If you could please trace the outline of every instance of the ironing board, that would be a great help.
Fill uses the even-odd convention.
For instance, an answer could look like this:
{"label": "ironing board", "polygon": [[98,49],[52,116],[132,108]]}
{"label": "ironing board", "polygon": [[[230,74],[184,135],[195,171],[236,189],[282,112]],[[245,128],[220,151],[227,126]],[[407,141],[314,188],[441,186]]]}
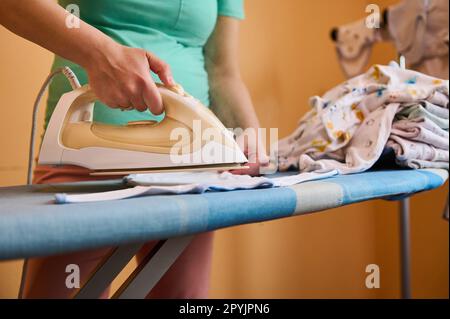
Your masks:
{"label": "ironing board", "polygon": [[290,187],[187,195],[153,196],[116,201],[60,205],[53,204],[54,193],[89,192],[110,190],[125,187],[120,180],[64,184],[23,186],[0,188],[0,260],[35,257],[102,247],[116,247],[92,275],[89,281],[81,287],[75,297],[82,298],[98,297],[147,240],[162,240],[117,292],[115,297],[126,298],[143,298],[158,281],[187,245],[194,234],[233,226],[301,215],[364,201],[381,198],[401,201],[402,225],[402,246],[404,295],[409,295],[409,284],[408,197],[412,194],[437,188],[443,185],[448,178],[448,171],[432,169],[427,170],[381,170],[308,182]]}

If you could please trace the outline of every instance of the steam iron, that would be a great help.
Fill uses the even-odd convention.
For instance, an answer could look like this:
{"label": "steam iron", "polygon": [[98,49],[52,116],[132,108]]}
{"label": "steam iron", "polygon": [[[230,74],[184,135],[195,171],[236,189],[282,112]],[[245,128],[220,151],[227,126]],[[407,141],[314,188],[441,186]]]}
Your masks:
{"label": "steam iron", "polygon": [[50,120],[41,146],[38,163],[44,165],[75,165],[90,169],[92,175],[123,175],[140,172],[199,170],[227,170],[245,167],[247,159],[235,141],[232,132],[225,128],[212,112],[178,86],[170,88],[158,85],[165,109],[165,118],[160,122],[148,121],[130,122],[124,127],[93,122],[93,109],[96,98],[89,86],[85,85],[63,95],[59,101]]}

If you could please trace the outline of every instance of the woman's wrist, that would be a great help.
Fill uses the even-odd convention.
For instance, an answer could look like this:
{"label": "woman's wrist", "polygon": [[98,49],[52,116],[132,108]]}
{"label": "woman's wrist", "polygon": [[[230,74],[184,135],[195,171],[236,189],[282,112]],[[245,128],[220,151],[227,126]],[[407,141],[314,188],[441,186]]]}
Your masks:
{"label": "woman's wrist", "polygon": [[75,61],[80,65],[85,69],[88,70],[95,68],[98,68],[105,62],[109,60],[113,54],[119,50],[122,46],[107,36],[102,34],[101,39],[94,40],[90,46],[86,46],[80,49],[81,52],[79,62]]}

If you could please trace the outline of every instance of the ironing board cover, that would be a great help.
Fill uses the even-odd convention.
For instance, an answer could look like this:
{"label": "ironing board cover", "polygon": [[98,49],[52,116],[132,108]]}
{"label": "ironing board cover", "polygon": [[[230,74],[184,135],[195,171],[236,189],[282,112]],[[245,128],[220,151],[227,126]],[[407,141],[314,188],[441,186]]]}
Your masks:
{"label": "ironing board cover", "polygon": [[104,182],[90,182],[66,184],[23,186],[0,188],[0,259],[11,259],[47,255],[93,248],[121,245],[132,242],[142,242],[204,232],[242,224],[264,221],[315,212],[363,201],[380,198],[393,199],[419,192],[434,189],[444,184],[448,177],[448,172],[444,170],[392,170],[388,171],[375,171],[352,175],[335,177],[319,181],[308,182],[291,187],[227,192],[208,193],[199,195],[154,196],[107,202],[99,202],[64,205],[56,205],[52,202],[56,192],[74,193],[112,190],[125,187],[120,180]]}

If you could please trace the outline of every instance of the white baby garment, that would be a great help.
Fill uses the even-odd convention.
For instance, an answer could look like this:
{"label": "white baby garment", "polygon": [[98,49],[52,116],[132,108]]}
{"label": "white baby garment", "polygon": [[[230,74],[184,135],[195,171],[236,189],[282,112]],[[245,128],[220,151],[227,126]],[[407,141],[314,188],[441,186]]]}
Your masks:
{"label": "white baby garment", "polygon": [[139,196],[159,195],[192,194],[198,194],[210,191],[229,191],[291,186],[297,184],[309,181],[327,178],[337,175],[337,171],[331,169],[331,171],[320,173],[306,173],[289,176],[269,178],[267,177],[253,177],[246,175],[235,175],[228,172],[219,173],[213,172],[188,172],[140,174],[133,174],[124,178],[125,183],[135,187],[112,191],[87,194],[55,194],[55,203],[60,204],[90,202],[117,200],[131,198]]}

